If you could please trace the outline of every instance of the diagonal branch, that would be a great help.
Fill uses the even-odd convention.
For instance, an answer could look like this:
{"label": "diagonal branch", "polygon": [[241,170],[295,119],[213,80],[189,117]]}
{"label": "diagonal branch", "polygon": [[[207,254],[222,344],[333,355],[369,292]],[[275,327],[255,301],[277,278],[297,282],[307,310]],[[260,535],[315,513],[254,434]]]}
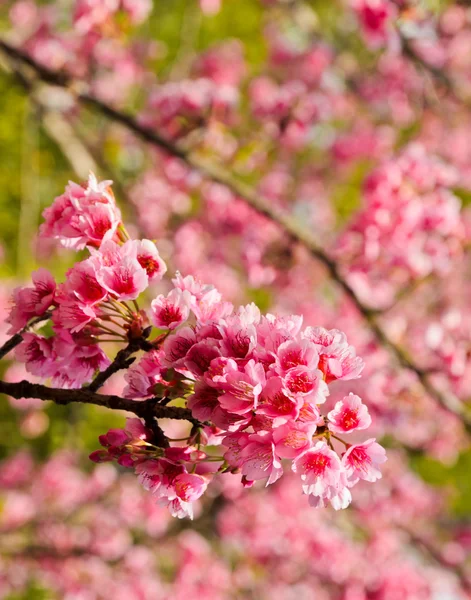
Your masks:
{"label": "diagonal branch", "polygon": [[234,194],[242,199],[256,211],[278,225],[291,240],[304,246],[314,258],[323,264],[329,275],[350,299],[367,323],[378,344],[390,351],[399,364],[415,373],[423,388],[442,408],[454,414],[462,420],[468,432],[471,433],[471,417],[464,404],[450,392],[443,392],[430,381],[429,374],[413,362],[404,349],[391,340],[378,322],[378,314],[363,303],[341,273],[338,264],[320,247],[315,239],[291,217],[274,207],[249,186],[235,178],[227,171],[193,154],[153,130],[138,123],[133,115],[116,109],[90,94],[79,89],[85,86],[84,82],[75,81],[63,72],[56,72],[38,63],[29,55],[0,39],[0,49],[13,60],[21,62],[31,68],[39,79],[46,83],[69,89],[79,103],[92,108],[113,121],[122,125],[145,142],[166,152],[180,159],[189,167],[196,170],[205,177],[225,186]]}

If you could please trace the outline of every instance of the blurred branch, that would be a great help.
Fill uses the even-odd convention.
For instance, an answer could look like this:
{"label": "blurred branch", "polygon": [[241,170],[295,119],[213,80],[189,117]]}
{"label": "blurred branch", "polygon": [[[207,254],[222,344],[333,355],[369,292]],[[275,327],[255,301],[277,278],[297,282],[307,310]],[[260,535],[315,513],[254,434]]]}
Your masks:
{"label": "blurred branch", "polygon": [[441,567],[453,573],[458,579],[462,588],[467,592],[471,594],[471,574],[466,570],[462,564],[451,564],[446,560],[441,551],[441,550],[423,536],[417,533],[411,531],[404,527],[399,528],[409,537],[409,542],[415,546],[420,548],[424,554],[425,554]]}
{"label": "blurred branch", "polygon": [[441,391],[430,381],[429,374],[413,362],[405,350],[390,339],[379,323],[377,314],[362,302],[340,271],[338,264],[330,257],[311,235],[290,216],[284,213],[272,205],[249,186],[235,178],[229,172],[215,164],[207,161],[184,149],[155,131],[140,124],[133,115],[116,109],[85,91],[86,83],[75,81],[63,72],[56,72],[38,63],[26,53],[0,40],[0,49],[14,61],[19,61],[29,66],[43,82],[68,89],[80,104],[93,108],[103,115],[126,128],[142,140],[180,159],[189,167],[196,170],[203,176],[228,188],[233,194],[242,199],[257,212],[278,225],[292,241],[305,247],[313,257],[323,264],[329,275],[350,299],[367,323],[378,344],[388,350],[403,367],[415,373],[423,388],[442,408],[461,419],[467,431],[471,434],[471,417],[465,406],[453,393]]}
{"label": "blurred branch", "polygon": [[70,164],[75,173],[83,180],[87,179],[90,171],[97,172],[97,164],[88,150],[81,142],[70,123],[58,112],[43,109],[42,114],[42,122],[45,130],[49,137],[55,142]]}

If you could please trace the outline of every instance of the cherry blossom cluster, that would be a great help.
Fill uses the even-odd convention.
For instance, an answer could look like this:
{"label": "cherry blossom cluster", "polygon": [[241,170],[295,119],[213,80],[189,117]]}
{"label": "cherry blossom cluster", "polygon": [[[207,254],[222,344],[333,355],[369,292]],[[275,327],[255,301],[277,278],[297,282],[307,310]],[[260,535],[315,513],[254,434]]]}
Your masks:
{"label": "cherry blossom cluster", "polygon": [[[75,264],[66,274],[65,282],[57,284],[49,273],[41,269],[33,275],[34,288],[17,288],[9,320],[11,333],[18,333],[35,318],[51,318],[53,334],[26,333],[15,354],[32,375],[51,380],[54,387],[76,388],[91,382],[97,372],[104,371],[111,362],[102,347],[105,342],[145,341],[145,355],[126,371],[124,395],[137,401],[160,397],[159,403],[184,402],[196,420],[184,446],[158,446],[152,426],[137,419],[129,420],[124,430],[111,430],[99,440],[105,449],[92,454],[94,461],[115,460],[135,470],[142,482],[159,500],[169,505],[172,514],[179,516],[192,515],[192,503],[203,494],[209,481],[208,464],[213,464],[219,472],[241,472],[243,485],[250,486],[259,479],[273,484],[283,473],[282,459],[288,460],[312,506],[324,506],[330,502],[336,509],[345,508],[351,501],[350,489],[361,479],[375,481],[382,476],[378,466],[386,460],[384,449],[373,440],[351,444],[338,437],[368,428],[371,422],[368,410],[357,395],[351,394],[338,401],[329,413],[322,416],[320,407],[326,402],[333,382],[359,378],[364,365],[342,331],[302,326],[303,317],[262,315],[254,303],[236,309],[213,287],[177,273],[170,292],[156,295],[147,310],[139,308],[138,299],[149,286],[163,277],[167,268],[151,240],[129,240],[107,180],[99,184],[92,174],[84,187],[71,183],[45,212],[40,234],[74,249],[89,248],[89,257]],[[157,334],[154,340],[147,340],[155,327]],[[345,449],[341,456],[336,450],[339,444]],[[207,447],[221,445],[220,453]]]}
{"label": "cherry blossom cluster", "polygon": [[54,334],[48,337],[33,333],[23,333],[23,341],[16,350],[16,358],[25,363],[28,372],[39,377],[51,378],[54,385],[63,388],[78,388],[92,380],[96,371],[103,371],[111,362],[98,343],[105,340],[126,340],[125,335],[139,335],[144,323],[142,314],[131,316],[133,311],[123,301],[135,300],[147,287],[150,281],[161,279],[167,268],[151,240],[122,241],[126,235],[108,182],[98,183],[91,174],[87,185],[83,187],[71,182],[63,195],[56,198],[52,206],[44,211],[45,222],[41,227],[41,236],[57,239],[60,244],[77,250],[89,247],[90,257],[78,263],[67,272],[65,282],[57,285],[52,276],[46,269],[40,269],[33,274],[34,288],[18,288],[14,293],[14,302],[8,320],[11,326],[8,333],[18,333],[32,318],[44,316],[50,308]]}
{"label": "cherry blossom cluster", "polygon": [[339,241],[336,250],[337,256],[348,265],[348,277],[355,289],[367,299],[373,297],[379,304],[388,305],[400,287],[415,278],[435,273],[443,274],[449,270],[455,258],[460,255],[465,239],[465,227],[460,213],[461,201],[451,190],[458,180],[455,170],[434,157],[429,157],[423,145],[411,144],[398,156],[385,161],[372,172],[365,182],[363,209],[357,213]]}

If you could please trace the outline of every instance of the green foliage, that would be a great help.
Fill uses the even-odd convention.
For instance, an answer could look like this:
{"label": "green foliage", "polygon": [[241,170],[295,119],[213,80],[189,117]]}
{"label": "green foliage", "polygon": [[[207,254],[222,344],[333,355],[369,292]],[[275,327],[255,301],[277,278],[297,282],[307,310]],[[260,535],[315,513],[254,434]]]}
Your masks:
{"label": "green foliage", "polygon": [[468,189],[460,188],[456,188],[453,190],[456,195],[461,199],[463,206],[467,206],[471,205],[471,191]]}
{"label": "green foliage", "polygon": [[434,486],[442,489],[443,493],[446,494],[452,511],[457,517],[464,517],[470,513],[471,503],[471,449],[461,454],[453,464],[449,465],[425,455],[415,456],[411,458],[411,465],[416,471],[425,481]]}
{"label": "green foliage", "polygon": [[343,225],[355,211],[359,209],[361,205],[361,190],[364,179],[371,165],[366,160],[355,165],[347,179],[346,179],[334,189],[332,196],[332,202],[336,209],[338,225]]}
{"label": "green foliage", "polygon": [[3,600],[55,600],[56,596],[52,592],[41,587],[33,581],[29,585],[28,589],[18,594],[15,593],[7,595]]}

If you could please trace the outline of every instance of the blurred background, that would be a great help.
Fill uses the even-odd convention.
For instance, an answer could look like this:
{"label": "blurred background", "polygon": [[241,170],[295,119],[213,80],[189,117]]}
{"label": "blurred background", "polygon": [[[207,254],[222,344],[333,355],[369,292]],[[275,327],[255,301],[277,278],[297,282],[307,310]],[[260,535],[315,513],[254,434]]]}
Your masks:
{"label": "blurred background", "polygon": [[[465,405],[471,397],[470,229],[471,177],[471,9],[467,2],[392,0],[57,0],[0,2],[0,314],[6,318],[13,289],[29,282],[32,271],[44,265],[61,281],[77,255],[36,238],[42,212],[70,181],[85,182],[90,170],[110,181],[130,233],[154,239],[171,272],[179,270],[213,284],[233,303],[255,302],[263,311],[303,315],[305,324],[342,329],[367,364],[362,378],[347,388],[362,396],[373,417],[373,433],[389,450],[383,480],[374,485],[362,482],[350,508],[340,513],[311,509],[288,474],[272,487],[243,489],[237,476],[224,475],[198,506],[194,521],[172,519],[124,468],[88,461],[101,433],[124,424],[125,414],[84,405],[58,406],[41,400],[0,398],[0,599],[130,600],[247,598],[257,600],[461,600],[471,595],[471,453],[464,420],[426,394],[414,374],[374,338],[370,325],[309,252],[230,190],[138,136],[105,108],[111,107],[246,185],[304,229],[339,263],[340,272],[393,341],[426,372],[436,386]],[[15,382],[27,377],[23,366],[8,355],[0,364],[2,379]],[[106,391],[120,393],[125,382],[119,372],[106,384]],[[5,323],[0,326],[0,344],[9,338]]]}

